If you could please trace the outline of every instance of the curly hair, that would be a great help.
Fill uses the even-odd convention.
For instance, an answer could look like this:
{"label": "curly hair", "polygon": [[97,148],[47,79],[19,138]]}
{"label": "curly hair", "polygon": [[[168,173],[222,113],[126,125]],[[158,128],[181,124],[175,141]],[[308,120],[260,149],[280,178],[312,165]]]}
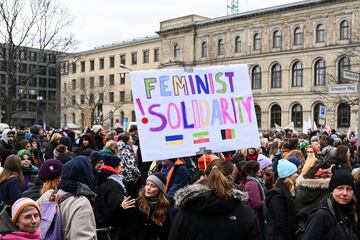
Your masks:
{"label": "curly hair", "polygon": [[[162,226],[166,219],[168,209],[169,209],[170,204],[163,192],[159,191],[157,198],[157,202],[156,207],[151,217],[152,221],[159,226]],[[150,206],[148,201],[145,195],[145,186],[139,190],[139,195],[137,199],[138,207],[140,211],[141,212],[145,215],[148,216],[150,212]]]}

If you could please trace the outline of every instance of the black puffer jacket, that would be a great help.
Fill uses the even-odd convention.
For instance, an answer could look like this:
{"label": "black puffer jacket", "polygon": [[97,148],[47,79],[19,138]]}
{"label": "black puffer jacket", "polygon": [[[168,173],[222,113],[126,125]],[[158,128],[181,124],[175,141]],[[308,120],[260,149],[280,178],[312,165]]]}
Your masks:
{"label": "black puffer jacket", "polygon": [[221,198],[215,195],[215,193],[206,186],[199,184],[194,184],[183,188],[178,191],[175,196],[176,202],[176,206],[180,208],[172,224],[170,234],[169,240],[204,240],[232,239],[253,240],[260,239],[260,233],[257,221],[255,215],[250,208],[244,205],[247,199],[246,194],[237,190],[232,190],[233,197],[229,199]]}
{"label": "black puffer jacket", "polygon": [[297,180],[297,189],[296,193],[295,202],[296,213],[299,221],[298,228],[301,232],[305,230],[307,220],[310,214],[312,214],[315,210],[319,208],[320,203],[322,199],[328,196],[328,189],[330,178],[322,179],[323,178],[315,179],[306,179],[302,176],[299,176]]}
{"label": "black puffer jacket", "polygon": [[348,205],[342,206],[338,204],[333,200],[329,197],[321,201],[320,208],[311,216],[306,228],[305,233],[302,240],[314,240],[312,239],[321,240],[356,240],[359,238],[356,234],[355,212],[355,208],[352,201]]}

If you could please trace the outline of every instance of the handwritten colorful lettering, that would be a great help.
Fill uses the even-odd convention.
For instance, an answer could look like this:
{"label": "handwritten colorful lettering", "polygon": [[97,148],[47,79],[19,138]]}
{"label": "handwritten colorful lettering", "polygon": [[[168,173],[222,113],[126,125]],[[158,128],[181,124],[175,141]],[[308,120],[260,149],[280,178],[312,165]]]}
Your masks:
{"label": "handwritten colorful lettering", "polygon": [[[215,152],[233,150],[240,148],[259,145],[258,131],[252,94],[249,81],[247,65],[233,65],[229,66],[219,66],[199,68],[194,68],[191,72],[187,72],[182,69],[174,69],[131,72],[131,79],[136,115],[138,120],[138,126],[141,145],[142,156],[145,161],[157,160],[194,155],[200,148],[205,146]],[[225,129],[228,134],[229,138],[224,138]],[[197,132],[207,133],[205,138]],[[202,138],[194,140],[195,135]]]}

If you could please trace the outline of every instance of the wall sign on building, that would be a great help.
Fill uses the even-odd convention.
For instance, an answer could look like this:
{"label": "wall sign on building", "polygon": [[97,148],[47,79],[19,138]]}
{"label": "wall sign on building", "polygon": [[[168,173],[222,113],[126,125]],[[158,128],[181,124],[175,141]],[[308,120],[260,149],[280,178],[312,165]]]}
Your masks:
{"label": "wall sign on building", "polygon": [[194,155],[201,147],[205,147],[213,152],[219,152],[251,147],[258,147],[260,143],[252,93],[248,73],[248,65],[240,65],[216,66],[198,68],[194,68],[190,71],[182,69],[167,69],[131,72],[130,76],[133,91],[134,105],[141,145],[142,157],[144,161],[160,160]]}

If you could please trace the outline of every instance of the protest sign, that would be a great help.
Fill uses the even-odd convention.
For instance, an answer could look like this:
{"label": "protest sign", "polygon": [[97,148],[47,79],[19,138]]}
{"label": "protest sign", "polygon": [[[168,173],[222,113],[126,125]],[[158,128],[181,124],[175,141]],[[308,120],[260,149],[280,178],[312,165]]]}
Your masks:
{"label": "protest sign", "polygon": [[194,155],[201,147],[205,147],[213,152],[220,152],[260,146],[259,136],[252,93],[249,78],[247,65],[230,65],[193,68],[190,72],[183,69],[164,69],[145,71],[138,71],[130,73],[134,103],[143,161],[160,160]]}

